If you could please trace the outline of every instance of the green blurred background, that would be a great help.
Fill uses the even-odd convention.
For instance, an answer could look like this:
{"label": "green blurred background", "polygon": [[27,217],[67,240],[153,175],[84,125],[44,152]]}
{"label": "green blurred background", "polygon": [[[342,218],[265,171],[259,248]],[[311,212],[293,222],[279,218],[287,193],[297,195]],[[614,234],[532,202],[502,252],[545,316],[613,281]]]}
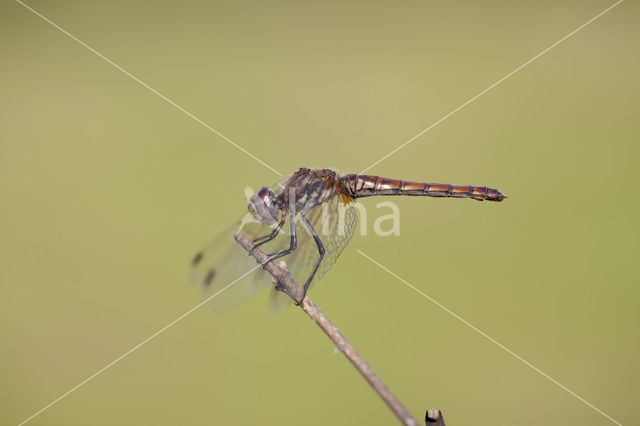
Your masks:
{"label": "green blurred background", "polygon": [[[387,177],[497,187],[511,197],[500,204],[409,197],[395,200],[401,208],[401,237],[356,236],[331,272],[311,294],[417,418],[428,408],[441,408],[449,425],[615,424],[356,253],[363,251],[623,424],[640,424],[637,402],[640,395],[638,290],[639,214],[639,5],[628,0],[369,171]],[[273,184],[279,177],[19,4],[9,1],[1,6],[0,131],[0,341],[0,424],[17,424],[197,304],[200,299],[188,281],[188,263],[196,250],[245,211],[243,187]],[[599,13],[613,1],[528,2],[415,2],[411,3],[273,2],[269,3],[29,1],[29,5],[279,171],[287,173],[299,167],[332,167],[355,174]],[[318,328],[296,308],[273,316],[264,293],[236,309],[220,313],[199,309],[32,420],[32,425],[395,424],[396,419]],[[365,199],[371,232],[377,199]]]}

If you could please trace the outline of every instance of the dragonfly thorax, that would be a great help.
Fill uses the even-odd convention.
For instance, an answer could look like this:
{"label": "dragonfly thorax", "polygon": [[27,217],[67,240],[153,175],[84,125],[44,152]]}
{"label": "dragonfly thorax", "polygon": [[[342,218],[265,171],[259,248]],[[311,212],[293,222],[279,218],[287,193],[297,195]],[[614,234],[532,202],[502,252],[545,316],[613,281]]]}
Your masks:
{"label": "dragonfly thorax", "polygon": [[264,225],[270,226],[276,223],[278,219],[278,215],[279,211],[276,204],[276,196],[272,189],[264,186],[257,194],[251,197],[248,206],[249,211],[255,219]]}

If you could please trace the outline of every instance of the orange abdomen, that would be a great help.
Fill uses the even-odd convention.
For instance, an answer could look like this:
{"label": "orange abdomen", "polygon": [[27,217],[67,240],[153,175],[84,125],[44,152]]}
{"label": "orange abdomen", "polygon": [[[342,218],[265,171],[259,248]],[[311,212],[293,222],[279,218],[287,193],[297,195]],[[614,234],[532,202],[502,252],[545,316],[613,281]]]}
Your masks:
{"label": "orange abdomen", "polygon": [[414,182],[402,180],[385,178],[372,175],[362,175],[350,174],[341,178],[343,184],[352,196],[356,198],[378,195],[402,195],[461,198],[470,198],[482,201],[484,200],[500,202],[507,197],[499,191],[491,188],[474,186],[463,186],[447,184]]}

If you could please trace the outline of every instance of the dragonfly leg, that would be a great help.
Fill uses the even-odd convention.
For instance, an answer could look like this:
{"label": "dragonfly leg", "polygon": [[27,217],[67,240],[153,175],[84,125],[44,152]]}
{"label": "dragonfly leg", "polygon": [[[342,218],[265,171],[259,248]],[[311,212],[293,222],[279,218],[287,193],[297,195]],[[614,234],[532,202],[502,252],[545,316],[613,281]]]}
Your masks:
{"label": "dragonfly leg", "polygon": [[270,234],[266,236],[260,237],[252,241],[255,244],[254,247],[249,254],[251,255],[254,249],[274,239],[278,234],[282,228],[285,222],[286,218],[286,214],[283,214],[281,219],[277,226]]}
{"label": "dragonfly leg", "polygon": [[319,257],[310,275],[307,279],[303,287],[303,296],[301,300],[305,297],[309,287],[324,257],[325,253],[325,249],[323,244],[320,238],[308,220],[305,216],[301,214],[301,220],[314,239],[318,249]]}
{"label": "dragonfly leg", "polygon": [[272,261],[281,257],[285,256],[289,254],[295,250],[297,246],[297,241],[295,223],[295,200],[289,201],[290,234],[290,244],[289,248],[281,250],[277,252],[267,255]]}

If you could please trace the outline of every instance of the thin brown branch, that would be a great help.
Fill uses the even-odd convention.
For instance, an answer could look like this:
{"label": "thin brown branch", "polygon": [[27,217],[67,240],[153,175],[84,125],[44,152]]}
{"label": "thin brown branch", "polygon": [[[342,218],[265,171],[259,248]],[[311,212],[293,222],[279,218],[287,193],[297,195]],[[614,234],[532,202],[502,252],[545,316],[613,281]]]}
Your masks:
{"label": "thin brown branch", "polygon": [[[415,426],[419,424],[412,416],[362,357],[347,340],[337,328],[315,304],[309,297],[303,295],[303,291],[287,270],[275,264],[244,235],[237,232],[234,236],[239,245],[249,252],[271,275],[276,285],[276,289],[285,293],[294,301],[311,317],[361,374],[403,424]],[[439,419],[443,420],[438,410],[429,410],[433,412],[438,411]]]}

